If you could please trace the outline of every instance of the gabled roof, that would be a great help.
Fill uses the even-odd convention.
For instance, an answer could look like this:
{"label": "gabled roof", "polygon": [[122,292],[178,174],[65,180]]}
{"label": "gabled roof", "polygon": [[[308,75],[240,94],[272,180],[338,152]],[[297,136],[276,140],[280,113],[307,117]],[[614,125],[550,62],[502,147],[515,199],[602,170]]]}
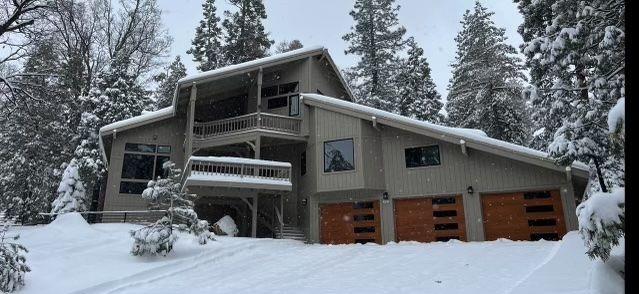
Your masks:
{"label": "gabled roof", "polygon": [[155,122],[172,117],[173,115],[173,106],[168,106],[170,107],[163,108],[156,111],[148,112],[142,114],[138,116],[123,120],[112,123],[107,125],[100,128],[100,134],[101,136],[109,134],[115,131],[121,131],[152,123]]}
{"label": "gabled roof", "polygon": [[179,80],[176,89],[172,105],[176,105],[177,94],[181,88],[189,86],[193,83],[202,83],[226,77],[245,73],[257,70],[261,67],[269,67],[302,59],[310,56],[323,55],[329,62],[347,93],[350,100],[354,99],[352,93],[346,82],[329,54],[327,49],[322,46],[312,46],[303,48],[242,63],[228,66],[188,76]]}
{"label": "gabled roof", "polygon": [[[455,144],[514,159],[565,172],[567,167],[557,166],[547,153],[515,144],[488,137],[485,133],[479,130],[448,127],[414,119],[366,106],[319,94],[301,93],[302,99],[305,104],[352,116],[412,132],[421,134]],[[575,175],[585,178],[589,176],[589,167],[581,162],[572,163],[571,169]]]}

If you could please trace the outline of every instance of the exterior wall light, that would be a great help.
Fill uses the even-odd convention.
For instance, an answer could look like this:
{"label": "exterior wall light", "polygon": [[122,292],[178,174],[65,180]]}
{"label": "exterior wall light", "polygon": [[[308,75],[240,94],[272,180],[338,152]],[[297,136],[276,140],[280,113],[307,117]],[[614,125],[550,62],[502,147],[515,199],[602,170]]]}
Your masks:
{"label": "exterior wall light", "polygon": [[387,203],[391,202],[389,200],[389,196],[388,192],[384,192],[382,195],[382,201],[383,203]]}
{"label": "exterior wall light", "polygon": [[467,189],[468,194],[471,194],[471,196],[474,192],[474,190],[472,186],[468,186]]}
{"label": "exterior wall light", "polygon": [[308,201],[307,198],[302,198],[301,201],[301,205],[303,206],[307,206]]}

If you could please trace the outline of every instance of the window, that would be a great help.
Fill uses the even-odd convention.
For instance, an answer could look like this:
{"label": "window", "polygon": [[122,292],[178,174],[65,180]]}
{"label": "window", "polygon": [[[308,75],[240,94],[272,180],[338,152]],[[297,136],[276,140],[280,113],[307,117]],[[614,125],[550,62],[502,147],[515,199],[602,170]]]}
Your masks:
{"label": "window", "polygon": [[301,166],[300,167],[301,171],[301,175],[305,175],[307,171],[306,160],[306,151],[303,151],[301,154],[301,158],[300,162]]}
{"label": "window", "polygon": [[266,101],[267,109],[273,109],[280,108],[289,107],[289,116],[295,116],[299,115],[299,82],[292,82],[290,83],[277,85],[266,87],[261,88],[261,94],[262,98],[270,98]]}
{"label": "window", "polygon": [[439,147],[436,145],[432,146],[426,146],[422,147],[410,148],[405,149],[405,159],[406,167],[409,168],[440,165],[441,164],[440,157]]}
{"label": "window", "polygon": [[124,154],[123,164],[122,169],[122,178],[127,179],[140,179],[149,180],[153,179],[154,169],[154,164],[155,156],[151,155],[133,154]]}
{"label": "window", "polygon": [[272,98],[267,101],[267,108],[269,109],[273,109],[277,108],[286,107],[287,105],[287,97],[279,97],[275,98]]}
{"label": "window", "polygon": [[125,143],[125,151],[141,152],[154,153],[156,152],[156,145],[140,144]]}
{"label": "window", "polygon": [[163,164],[170,160],[171,146],[165,145],[139,144],[126,143],[121,175],[122,180],[120,184],[120,193],[131,194],[141,194],[146,187],[149,180],[165,176],[163,168]]}
{"label": "window", "polygon": [[289,96],[289,116],[298,116],[299,114],[299,95],[291,95],[293,96]]}
{"label": "window", "polygon": [[353,139],[343,139],[345,140],[340,140],[324,142],[324,172],[332,172],[354,170],[354,148]]}
{"label": "window", "polygon": [[270,97],[277,96],[278,94],[278,86],[272,86],[270,87],[265,87],[261,89],[261,93],[262,97]]}
{"label": "window", "polygon": [[291,93],[296,93],[299,91],[298,88],[298,82],[292,82],[294,83],[290,83],[279,85],[279,95]]}

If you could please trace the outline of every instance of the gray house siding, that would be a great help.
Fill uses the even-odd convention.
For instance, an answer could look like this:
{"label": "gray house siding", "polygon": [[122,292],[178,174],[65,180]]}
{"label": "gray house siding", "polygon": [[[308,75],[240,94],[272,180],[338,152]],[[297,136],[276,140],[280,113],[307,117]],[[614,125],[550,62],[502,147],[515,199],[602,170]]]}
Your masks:
{"label": "gray house siding", "polygon": [[[391,198],[400,198],[447,195],[463,195],[468,240],[478,241],[484,239],[480,195],[490,193],[522,191],[540,189],[560,189],[568,230],[576,228],[574,210],[574,197],[572,183],[568,182],[565,174],[480,151],[468,149],[468,157],[462,153],[460,146],[423,136],[388,127],[382,129],[382,144],[387,190]],[[414,168],[405,168],[404,148],[436,145],[440,147],[441,165],[437,166]],[[394,229],[392,210],[393,201],[385,206],[391,206],[382,216],[383,223],[386,229]],[[466,191],[468,186],[473,186],[474,192],[471,196]],[[394,239],[384,239],[389,241]]]}
{"label": "gray house siding", "polygon": [[[314,121],[315,127],[315,136],[308,139],[316,144],[315,152],[316,156],[315,161],[315,167],[317,174],[317,192],[325,192],[339,190],[346,190],[364,188],[364,167],[362,157],[362,146],[361,127],[360,120],[352,117],[318,108],[315,111]],[[355,170],[329,173],[324,173],[324,142],[328,141],[344,139],[350,139],[353,138]]]}
{"label": "gray house siding", "polygon": [[327,60],[315,57],[312,58],[311,75],[311,87],[306,91],[309,93],[317,93],[317,89],[324,95],[340,98],[345,98],[347,94],[341,85],[341,83],[328,62]]}
{"label": "gray house siding", "polygon": [[104,210],[146,210],[148,204],[140,195],[119,193],[121,175],[124,153],[125,143],[138,143],[162,145],[171,145],[171,160],[181,167],[184,164],[183,147],[185,127],[185,119],[171,118],[154,123],[118,133],[112,144],[106,191],[106,195],[104,205]]}

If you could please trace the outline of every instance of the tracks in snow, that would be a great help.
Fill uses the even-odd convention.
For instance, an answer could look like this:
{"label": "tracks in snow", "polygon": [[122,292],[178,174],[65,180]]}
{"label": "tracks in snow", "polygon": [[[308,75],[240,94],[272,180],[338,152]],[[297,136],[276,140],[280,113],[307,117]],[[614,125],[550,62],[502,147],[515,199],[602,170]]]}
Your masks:
{"label": "tracks in snow", "polygon": [[163,278],[178,274],[198,267],[207,264],[231,257],[242,251],[256,248],[256,244],[252,242],[247,244],[243,244],[235,247],[228,246],[229,244],[224,244],[228,247],[222,247],[218,250],[212,249],[200,254],[171,262],[124,277],[120,279],[116,279],[72,292],[77,294],[84,293],[114,293],[119,291],[123,291],[129,288],[153,282]]}

